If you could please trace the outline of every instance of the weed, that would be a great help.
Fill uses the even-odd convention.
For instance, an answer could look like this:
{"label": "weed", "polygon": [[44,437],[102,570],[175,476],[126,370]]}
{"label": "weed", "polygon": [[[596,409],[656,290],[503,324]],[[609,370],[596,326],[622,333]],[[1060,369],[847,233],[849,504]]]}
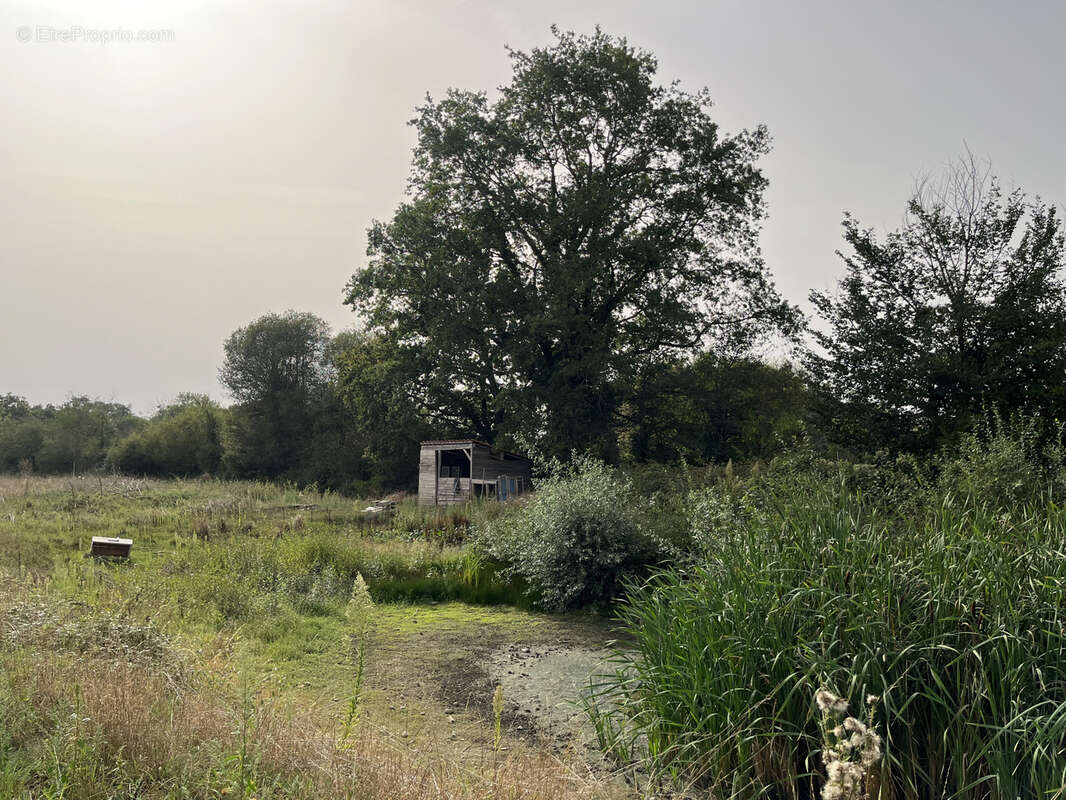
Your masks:
{"label": "weed", "polygon": [[875,728],[875,711],[879,698],[874,695],[867,695],[868,714],[865,722],[848,715],[849,703],[827,689],[822,687],[816,694],[816,701],[821,714],[822,751],[821,755],[826,771],[826,779],[821,792],[822,800],[866,800],[879,797],[879,772],[882,755],[882,740]]}
{"label": "weed", "polygon": [[353,629],[352,634],[356,649],[356,673],[352,693],[348,700],[348,707],[343,727],[341,740],[342,744],[347,742],[360,713],[366,664],[366,660],[374,603],[362,575],[358,574],[353,584],[350,598],[346,611],[347,618]]}
{"label": "weed", "polygon": [[497,684],[494,691],[492,699],[493,727],[493,748],[494,752],[498,753],[500,749],[502,740],[502,715],[504,708],[504,696],[502,684]]}

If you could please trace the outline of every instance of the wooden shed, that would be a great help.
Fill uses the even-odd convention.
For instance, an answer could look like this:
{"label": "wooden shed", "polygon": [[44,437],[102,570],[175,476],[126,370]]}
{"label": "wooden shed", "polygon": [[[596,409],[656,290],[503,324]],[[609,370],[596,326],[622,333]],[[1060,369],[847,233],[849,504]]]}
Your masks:
{"label": "wooden shed", "polygon": [[474,439],[425,441],[421,443],[418,494],[419,505],[438,505],[464,502],[481,497],[505,500],[532,490],[531,461],[519,455],[496,449],[486,443]]}

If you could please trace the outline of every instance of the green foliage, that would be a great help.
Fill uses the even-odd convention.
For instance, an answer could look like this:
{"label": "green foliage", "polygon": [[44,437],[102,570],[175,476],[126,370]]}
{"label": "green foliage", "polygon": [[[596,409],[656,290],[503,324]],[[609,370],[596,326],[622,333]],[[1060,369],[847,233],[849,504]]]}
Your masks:
{"label": "green foliage", "polygon": [[16,395],[9,393],[0,396],[0,421],[24,418],[31,413],[31,406],[25,399]]}
{"label": "green foliage", "polygon": [[1017,416],[1007,419],[991,414],[974,430],[964,434],[957,445],[943,452],[935,464],[937,472],[937,487],[942,494],[969,504],[981,504],[993,508],[1010,507],[1025,503],[1063,502],[1066,486],[1066,456],[1057,436],[1049,442],[1048,426],[1037,419]]}
{"label": "green foliage", "polygon": [[926,182],[908,203],[908,217],[901,229],[880,240],[850,217],[844,220],[844,237],[852,252],[844,257],[847,272],[835,296],[814,292],[810,297],[828,330],[813,334],[819,349],[807,352],[807,364],[823,390],[824,433],[836,440],[870,450],[885,447],[930,451],[965,429],[986,410],[1044,414],[1048,419],[1063,418],[1066,407],[1066,292],[1062,280],[1064,237],[1055,206],[1029,200],[1018,190],[1004,196],[997,181],[969,155],[947,171],[939,182]]}
{"label": "green foliage", "polygon": [[113,445],[108,454],[108,463],[121,472],[138,475],[189,476],[218,474],[222,459],[222,430],[225,424],[225,411],[205,396],[183,395],[172,404],[161,408],[152,419],[140,430]]}
{"label": "green foliage", "polygon": [[325,380],[325,355],[330,340],[328,323],[312,314],[290,310],[282,314],[268,314],[234,332],[224,344],[225,360],[219,372],[220,380],[238,402],[265,402],[286,394],[312,395]]}
{"label": "green foliage", "polygon": [[73,397],[61,406],[31,406],[23,399],[10,394],[0,398],[0,471],[12,471],[26,467],[36,471],[50,473],[73,473],[103,469],[108,450],[114,443],[139,428],[144,422],[133,415],[128,406],[77,396]]}
{"label": "green foliage", "polygon": [[35,417],[27,415],[27,417],[0,419],[0,471],[12,472],[24,464],[33,465],[41,451],[45,438],[45,423]]}
{"label": "green foliage", "polygon": [[[366,484],[371,477],[366,458],[365,423],[346,407],[336,378],[345,354],[359,337],[348,332],[331,339],[327,323],[312,314],[289,311],[283,314],[265,315],[233,333],[225,344],[226,357],[219,378],[239,402],[230,411],[223,434],[224,468],[230,476],[288,480],[325,489],[347,491]],[[374,420],[378,430],[387,427],[387,420]],[[383,482],[393,487],[392,476],[386,476]]]}
{"label": "green foliage", "polygon": [[[284,475],[304,485],[314,485],[323,490],[338,491],[357,496],[370,492],[378,494],[385,488],[390,489],[405,486],[404,477],[414,471],[413,462],[404,463],[405,473],[379,473],[367,456],[366,438],[362,433],[360,419],[345,406],[334,382],[325,387],[313,407],[308,446],[301,461],[287,465]],[[381,422],[381,429],[388,430],[388,422]]]}
{"label": "green foliage", "polygon": [[488,441],[523,434],[561,455],[573,448],[613,454],[617,414],[637,374],[664,356],[714,341],[733,352],[769,330],[793,328],[795,314],[776,293],[755,245],[765,180],[754,164],[769,147],[765,129],[725,136],[709,113],[709,97],[656,83],[657,62],[651,55],[598,31],[589,37],[557,32],[553,46],[512,53],[513,76],[494,101],[480,92],[456,91],[419,109],[409,197],[388,223],[377,223],[369,230],[369,264],[352,278],[347,300],[377,334],[391,337],[404,362],[400,377],[440,429],[459,427]]}
{"label": "green foliage", "polygon": [[[941,490],[910,484],[918,499],[907,518],[891,513],[892,500],[907,482],[847,467],[832,471],[810,461],[800,469],[788,462],[751,481],[741,495],[703,494],[693,497],[692,522],[704,528],[699,564],[634,585],[619,614],[634,643],[634,651],[620,656],[617,677],[601,687],[594,715],[605,745],[621,757],[638,760],[654,774],[684,784],[711,786],[723,797],[816,795],[820,720],[811,699],[821,686],[831,686],[857,709],[867,694],[879,695],[885,736],[884,781],[892,785],[892,796],[912,798],[1042,797],[1059,789],[1066,774],[1066,614],[1061,598],[1066,586],[1066,511],[1047,500],[1051,477],[1032,462],[1026,477],[1035,484],[1026,494],[1000,493],[993,477],[1018,476],[1020,444],[999,438],[986,443],[984,456],[967,446],[956,458],[941,460]],[[954,491],[967,486],[967,498]]]}
{"label": "green foliage", "polygon": [[421,440],[452,434],[458,429],[432,428],[426,421],[432,413],[439,420],[441,409],[431,410],[427,407],[430,397],[416,389],[414,353],[399,348],[388,338],[348,333],[336,349],[337,378],[336,391],[362,444],[364,453],[377,481],[375,489],[416,486],[417,482],[418,455]]}
{"label": "green foliage", "polygon": [[627,455],[637,462],[675,463],[683,459],[693,464],[770,457],[796,440],[804,432],[808,403],[805,381],[789,365],[773,366],[752,358],[729,358],[705,352],[692,360],[683,360],[650,369],[642,378],[623,413],[629,421],[625,435]]}
{"label": "green foliage", "polygon": [[618,596],[622,577],[639,572],[654,556],[653,544],[641,533],[633,508],[634,498],[629,480],[601,462],[583,456],[566,468],[558,466],[552,476],[538,483],[536,491],[519,511],[490,522],[478,535],[478,545],[528,583],[530,593],[542,607],[555,611],[609,603]]}
{"label": "green foliage", "polygon": [[313,409],[327,382],[329,373],[326,355],[330,339],[328,325],[313,314],[289,311],[283,314],[267,315],[234,332],[225,343],[225,360],[219,372],[220,380],[238,402],[231,414],[225,437],[227,468],[236,476],[278,478],[305,459],[314,417]]}

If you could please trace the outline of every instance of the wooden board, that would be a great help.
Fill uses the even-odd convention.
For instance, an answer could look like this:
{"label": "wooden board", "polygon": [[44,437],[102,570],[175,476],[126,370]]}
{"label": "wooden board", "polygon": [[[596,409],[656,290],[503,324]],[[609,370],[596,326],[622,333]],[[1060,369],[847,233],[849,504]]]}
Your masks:
{"label": "wooden board", "polygon": [[418,488],[418,505],[436,505],[436,487],[437,453],[436,449],[429,447],[422,447],[420,453]]}
{"label": "wooden board", "polygon": [[130,558],[129,557],[132,546],[132,540],[114,537],[92,537],[90,555],[99,558],[124,559]]}

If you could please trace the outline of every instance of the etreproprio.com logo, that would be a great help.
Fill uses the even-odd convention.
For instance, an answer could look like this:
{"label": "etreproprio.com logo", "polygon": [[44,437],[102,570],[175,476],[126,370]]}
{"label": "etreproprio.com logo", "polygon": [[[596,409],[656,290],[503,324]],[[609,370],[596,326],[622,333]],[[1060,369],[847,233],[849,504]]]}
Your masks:
{"label": "etreproprio.com logo", "polygon": [[99,28],[80,26],[70,26],[64,27],[41,25],[23,25],[16,28],[16,39],[23,43],[86,43],[101,44],[124,43],[151,43],[174,42],[176,33],[171,29],[134,29],[121,27],[109,28]]}

